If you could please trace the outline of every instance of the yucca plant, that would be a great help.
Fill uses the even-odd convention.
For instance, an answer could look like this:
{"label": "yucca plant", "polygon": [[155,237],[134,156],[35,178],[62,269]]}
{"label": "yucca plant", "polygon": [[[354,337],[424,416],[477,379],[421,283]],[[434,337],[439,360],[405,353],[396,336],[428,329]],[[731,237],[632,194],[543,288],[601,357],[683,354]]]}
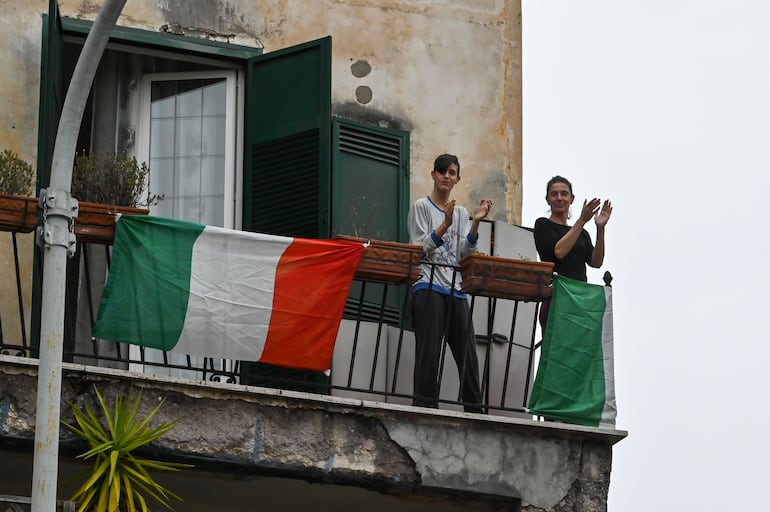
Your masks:
{"label": "yucca plant", "polygon": [[170,499],[182,501],[180,497],[157,483],[147,470],[177,471],[182,467],[192,467],[188,464],[153,461],[134,456],[134,451],[156,440],[174,428],[177,420],[151,425],[151,421],[166,400],[161,401],[146,417],[140,418],[137,414],[141,399],[141,391],[133,397],[116,396],[112,415],[100,391],[94,387],[102,418],[98,417],[87,404],[81,409],[75,403],[67,402],[74,416],[76,426],[62,422],[70,430],[90,444],[91,449],[77,457],[86,460],[93,459],[93,466],[85,481],[70,499],[79,503],[78,512],[120,512],[149,511],[148,501],[150,497],[172,511]]}

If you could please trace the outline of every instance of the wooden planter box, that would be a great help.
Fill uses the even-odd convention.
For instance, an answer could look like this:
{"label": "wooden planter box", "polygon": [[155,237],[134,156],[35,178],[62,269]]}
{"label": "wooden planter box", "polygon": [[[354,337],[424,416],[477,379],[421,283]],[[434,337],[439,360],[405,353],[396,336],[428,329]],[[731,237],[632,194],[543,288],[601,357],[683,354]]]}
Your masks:
{"label": "wooden planter box", "polygon": [[79,201],[79,207],[78,216],[75,220],[75,233],[78,241],[90,243],[112,244],[114,239],[115,223],[119,214],[134,215],[148,215],[149,209],[109,205],[104,204]]}
{"label": "wooden planter box", "polygon": [[411,284],[419,278],[422,246],[375,240],[338,235],[334,239],[363,243],[370,242],[365,249],[354,278],[359,280],[389,284]]}
{"label": "wooden planter box", "polygon": [[506,299],[529,301],[538,301],[551,296],[551,287],[553,276],[553,263],[521,260],[490,256],[472,254],[463,258],[460,262],[460,266],[462,277],[461,288],[466,293]]}
{"label": "wooden planter box", "polygon": [[0,231],[28,233],[34,230],[37,224],[37,210],[38,198],[31,196],[25,196],[4,194],[0,194]]}
{"label": "wooden planter box", "polygon": [[[114,239],[115,220],[118,214],[145,215],[149,213],[148,209],[117,206],[80,201],[78,215],[75,220],[75,231],[78,241],[89,243],[111,244]],[[36,228],[38,221],[38,198],[31,196],[21,196],[0,194],[0,231],[7,231],[27,233],[32,231]]]}

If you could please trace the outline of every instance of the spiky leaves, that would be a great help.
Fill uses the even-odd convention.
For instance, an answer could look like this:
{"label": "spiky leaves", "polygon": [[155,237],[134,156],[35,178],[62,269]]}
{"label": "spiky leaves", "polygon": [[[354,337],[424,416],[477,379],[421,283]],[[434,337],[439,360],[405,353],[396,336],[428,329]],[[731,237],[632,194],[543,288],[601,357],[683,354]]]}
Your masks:
{"label": "spiky leaves", "polygon": [[143,417],[138,417],[138,411],[141,400],[141,391],[133,397],[116,396],[112,414],[98,388],[94,387],[102,418],[98,417],[86,403],[82,409],[69,401],[76,425],[62,423],[70,430],[88,442],[91,449],[77,457],[87,460],[93,459],[93,467],[88,477],[70,499],[80,503],[78,512],[93,511],[99,512],[148,511],[148,498],[152,498],[171,511],[170,499],[182,501],[180,497],[156,482],[149,473],[149,470],[174,471],[191,466],[187,464],[153,461],[134,456],[134,451],[151,443],[173,429],[177,421],[165,422],[152,426],[151,421],[166,400],[161,401],[150,413]]}

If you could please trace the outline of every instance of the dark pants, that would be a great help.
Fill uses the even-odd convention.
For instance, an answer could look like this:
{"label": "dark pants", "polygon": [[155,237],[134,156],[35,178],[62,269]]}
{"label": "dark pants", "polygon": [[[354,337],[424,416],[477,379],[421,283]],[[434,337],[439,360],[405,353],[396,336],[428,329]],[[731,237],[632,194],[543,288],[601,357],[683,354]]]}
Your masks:
{"label": "dark pants", "polygon": [[459,371],[462,402],[476,405],[465,405],[465,412],[483,412],[481,392],[479,381],[479,366],[475,346],[475,337],[467,300],[429,290],[420,290],[413,293],[413,315],[415,331],[414,405],[437,408],[440,388],[439,371],[442,349],[442,340],[446,339]]}

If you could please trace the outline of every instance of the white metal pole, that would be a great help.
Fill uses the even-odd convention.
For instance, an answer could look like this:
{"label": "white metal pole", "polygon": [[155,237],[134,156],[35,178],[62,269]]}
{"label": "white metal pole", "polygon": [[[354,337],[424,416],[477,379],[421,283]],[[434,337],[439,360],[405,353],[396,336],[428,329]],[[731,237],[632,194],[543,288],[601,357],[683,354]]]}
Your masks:
{"label": "white metal pole", "polygon": [[41,311],[39,374],[38,379],[35,442],[31,504],[33,512],[55,512],[56,504],[61,396],[63,338],[67,256],[73,253],[75,243],[72,222],[77,213],[77,202],[70,196],[73,162],[78,134],[87,99],[101,56],[114,26],[127,0],[105,0],[88,35],[72,76],[63,107],[54,148],[49,189],[41,191],[40,200],[44,214],[42,229],[38,236],[44,245],[43,288]]}

